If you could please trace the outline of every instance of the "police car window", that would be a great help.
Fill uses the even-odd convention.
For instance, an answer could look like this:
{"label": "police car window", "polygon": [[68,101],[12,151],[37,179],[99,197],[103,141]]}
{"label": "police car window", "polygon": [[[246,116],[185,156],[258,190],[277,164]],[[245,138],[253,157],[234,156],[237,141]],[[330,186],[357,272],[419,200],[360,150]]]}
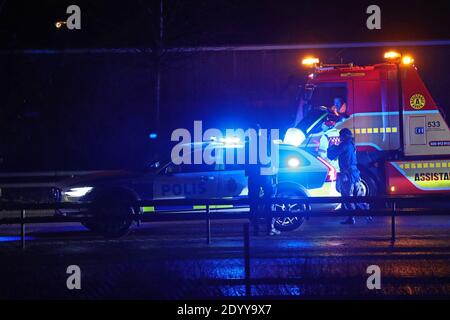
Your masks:
{"label": "police car window", "polygon": [[165,168],[164,173],[167,174],[185,173],[204,172],[210,172],[224,170],[224,165],[222,164],[214,164],[210,165],[204,164],[184,164],[176,165],[172,163],[171,163]]}

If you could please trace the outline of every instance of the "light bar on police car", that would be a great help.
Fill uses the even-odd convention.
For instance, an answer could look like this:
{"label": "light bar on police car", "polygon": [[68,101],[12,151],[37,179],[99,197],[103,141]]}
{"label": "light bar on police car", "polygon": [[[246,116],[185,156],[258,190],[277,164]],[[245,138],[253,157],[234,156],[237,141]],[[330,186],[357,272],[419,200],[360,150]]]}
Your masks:
{"label": "light bar on police car", "polygon": [[285,135],[284,142],[286,144],[292,145],[297,147],[301,145],[305,139],[306,138],[304,134],[300,129],[296,128],[289,128],[286,133]]}
{"label": "light bar on police car", "polygon": [[236,145],[241,143],[241,141],[239,137],[235,136],[231,136],[229,137],[221,138],[219,141],[227,145]]}

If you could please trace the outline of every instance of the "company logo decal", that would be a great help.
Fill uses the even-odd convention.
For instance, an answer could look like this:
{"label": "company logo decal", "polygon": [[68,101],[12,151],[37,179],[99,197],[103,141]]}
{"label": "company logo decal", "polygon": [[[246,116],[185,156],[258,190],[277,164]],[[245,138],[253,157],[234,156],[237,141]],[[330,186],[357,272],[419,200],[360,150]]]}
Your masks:
{"label": "company logo decal", "polygon": [[449,172],[423,172],[419,173],[415,173],[414,180],[417,181],[446,181],[450,180],[450,177]]}
{"label": "company logo decal", "polygon": [[425,161],[399,162],[390,162],[394,167],[414,185],[421,190],[427,191],[446,190],[450,190],[450,162],[446,161],[438,161],[429,162]]}
{"label": "company logo decal", "polygon": [[423,108],[425,105],[425,103],[426,101],[424,96],[420,94],[414,94],[410,99],[410,106],[414,109],[418,110]]}

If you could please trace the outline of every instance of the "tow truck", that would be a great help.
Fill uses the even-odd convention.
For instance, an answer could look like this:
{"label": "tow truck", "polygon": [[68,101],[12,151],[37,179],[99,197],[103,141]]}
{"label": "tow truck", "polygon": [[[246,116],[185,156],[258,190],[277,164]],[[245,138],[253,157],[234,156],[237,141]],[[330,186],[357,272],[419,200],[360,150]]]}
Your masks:
{"label": "tow truck", "polygon": [[401,54],[395,51],[385,52],[385,62],[366,66],[357,66],[352,63],[346,64],[322,64],[317,57],[308,57],[302,60],[302,64],[312,70],[309,74],[301,96],[295,128],[288,130],[285,140],[295,140],[295,144],[317,152],[318,139],[322,134],[321,125],[328,117],[323,105],[332,102],[334,97],[340,97],[346,102],[346,115],[336,125],[336,129],[349,128],[354,135],[362,181],[366,189],[366,195],[390,194],[401,195],[410,195],[432,193],[448,193],[450,189],[450,131],[443,114],[431,95],[421,78],[412,56]]}

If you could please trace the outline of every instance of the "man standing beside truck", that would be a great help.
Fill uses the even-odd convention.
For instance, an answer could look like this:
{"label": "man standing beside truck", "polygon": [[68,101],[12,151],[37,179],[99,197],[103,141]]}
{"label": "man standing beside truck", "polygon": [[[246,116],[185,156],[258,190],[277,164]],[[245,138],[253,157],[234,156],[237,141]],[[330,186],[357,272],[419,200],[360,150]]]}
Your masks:
{"label": "man standing beside truck", "polygon": [[[347,127],[339,131],[340,142],[338,145],[330,146],[327,153],[329,159],[334,160],[338,159],[340,171],[338,174],[336,185],[337,191],[340,192],[343,197],[356,196],[364,196],[364,189],[361,182],[360,172],[357,166],[356,148],[353,139],[352,133]],[[344,210],[355,210],[355,203],[343,203],[342,206]],[[350,216],[340,223],[345,224],[349,224],[353,225],[356,221],[354,216]],[[367,204],[362,203],[358,203],[357,207],[364,210],[367,209]],[[371,220],[370,216],[367,220]]]}

